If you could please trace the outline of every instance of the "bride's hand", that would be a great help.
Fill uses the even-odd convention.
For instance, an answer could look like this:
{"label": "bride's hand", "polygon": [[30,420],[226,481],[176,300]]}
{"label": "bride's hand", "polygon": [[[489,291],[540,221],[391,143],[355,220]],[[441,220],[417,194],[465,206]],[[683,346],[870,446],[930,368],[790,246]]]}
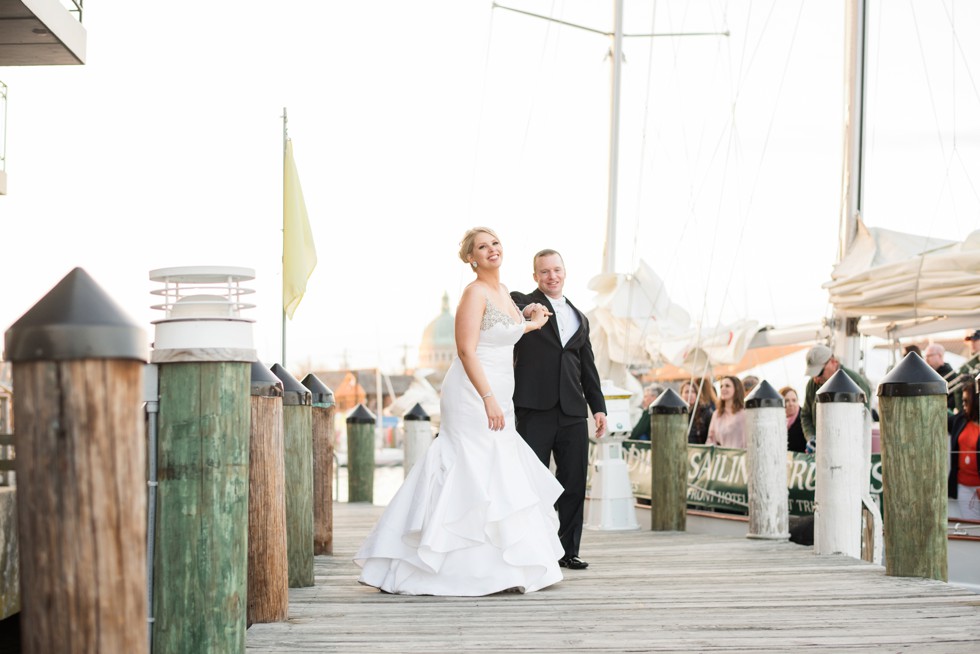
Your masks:
{"label": "bride's hand", "polygon": [[536,329],[541,329],[547,322],[551,313],[544,305],[538,304],[529,305],[530,310],[530,315],[529,322],[533,324]]}
{"label": "bride's hand", "polygon": [[504,414],[502,409],[496,399],[491,395],[484,399],[485,409],[487,414],[489,430],[498,431],[504,429]]}

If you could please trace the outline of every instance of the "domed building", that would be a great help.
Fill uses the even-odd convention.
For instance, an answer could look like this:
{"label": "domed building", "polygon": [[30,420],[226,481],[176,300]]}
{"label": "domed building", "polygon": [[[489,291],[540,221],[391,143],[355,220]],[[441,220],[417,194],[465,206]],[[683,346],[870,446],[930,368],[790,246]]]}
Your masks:
{"label": "domed building", "polygon": [[442,306],[441,313],[425,328],[419,350],[419,367],[432,370],[436,373],[431,376],[437,378],[440,382],[446,373],[456,353],[454,329],[454,317],[449,308],[449,295],[445,291],[442,297]]}

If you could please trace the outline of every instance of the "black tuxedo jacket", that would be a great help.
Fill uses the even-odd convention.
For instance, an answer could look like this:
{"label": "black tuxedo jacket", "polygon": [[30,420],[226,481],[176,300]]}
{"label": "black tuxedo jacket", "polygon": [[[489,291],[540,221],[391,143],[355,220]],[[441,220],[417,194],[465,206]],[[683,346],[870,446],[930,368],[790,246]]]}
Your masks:
{"label": "black tuxedo jacket", "polygon": [[[515,346],[515,383],[514,404],[517,409],[549,410],[558,406],[565,415],[587,418],[589,408],[595,413],[606,411],[589,336],[589,324],[586,316],[569,302],[569,306],[577,313],[581,326],[563,348],[554,316],[542,329],[529,332],[522,337]],[[541,303],[553,311],[553,306],[545,294],[537,289],[530,294],[512,292],[511,296],[521,310],[530,303]]]}

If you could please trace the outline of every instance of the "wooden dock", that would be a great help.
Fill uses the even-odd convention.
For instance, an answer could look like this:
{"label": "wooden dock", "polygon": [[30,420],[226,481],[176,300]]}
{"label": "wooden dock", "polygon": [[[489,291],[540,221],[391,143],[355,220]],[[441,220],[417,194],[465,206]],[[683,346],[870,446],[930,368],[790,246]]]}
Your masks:
{"label": "wooden dock", "polygon": [[886,576],[882,567],[839,556],[815,556],[811,548],[788,543],[679,533],[585,531],[582,554],[592,565],[585,571],[566,571],[563,583],[530,595],[502,594],[479,598],[416,597],[388,595],[357,584],[358,569],[350,559],[383,509],[372,505],[336,503],[334,556],[315,557],[315,587],[290,590],[288,622],[254,625],[248,630],[247,647],[250,652],[557,652],[580,651],[629,652],[980,652],[980,595],[937,581]]}

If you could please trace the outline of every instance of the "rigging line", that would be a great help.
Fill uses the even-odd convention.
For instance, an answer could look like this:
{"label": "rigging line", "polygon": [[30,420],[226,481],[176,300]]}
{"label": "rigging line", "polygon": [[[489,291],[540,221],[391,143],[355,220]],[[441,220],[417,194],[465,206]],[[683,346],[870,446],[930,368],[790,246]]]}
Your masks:
{"label": "rigging line", "polygon": [[[749,218],[761,177],[761,163],[765,159],[773,129],[776,113],[778,109],[784,85],[788,74],[789,66],[796,41],[798,30],[801,22],[803,6],[801,3],[792,32],[790,50],[784,64],[777,89],[776,99],[767,129],[760,160],[760,169],[751,188],[736,246],[736,254],[740,250]],[[732,282],[736,263],[733,259],[731,273],[728,277],[725,294],[727,298]]]}
{"label": "rigging line", "polygon": [[478,173],[478,166],[480,151],[480,147],[486,103],[490,58],[495,24],[493,6],[490,10],[489,30],[488,28],[480,101],[477,123],[476,135],[471,176],[471,180],[467,202],[466,216],[472,216],[472,207]]}
{"label": "rigging line", "polygon": [[[980,100],[980,90],[978,87],[977,82],[973,75],[969,64],[970,60],[966,53],[964,52],[962,42],[959,38],[959,34],[956,30],[954,18],[947,10],[947,17],[950,23],[952,34],[952,40],[955,45],[957,50],[961,56],[967,77],[969,80],[975,96]],[[943,6],[945,9],[945,2]]]}
{"label": "rigging line", "polygon": [[941,150],[943,155],[943,159],[947,159],[947,154],[944,140],[942,134],[941,126],[935,100],[935,96],[927,66],[926,58],[922,36],[919,30],[919,23],[918,18],[915,12],[914,5],[910,2],[909,6],[912,15],[916,38],[926,84],[928,92],[928,96],[933,115],[936,130]]}
{"label": "rigging line", "polygon": [[[643,193],[643,181],[645,167],[650,101],[653,73],[653,59],[654,39],[650,39],[648,50],[647,67],[648,73],[646,82],[644,110],[641,134],[640,158],[638,176],[640,182],[637,186],[637,193],[635,217],[633,235],[633,246],[631,258],[631,268],[635,270],[637,263],[637,254]],[[655,29],[658,2],[654,0],[652,9],[651,32]]]}

